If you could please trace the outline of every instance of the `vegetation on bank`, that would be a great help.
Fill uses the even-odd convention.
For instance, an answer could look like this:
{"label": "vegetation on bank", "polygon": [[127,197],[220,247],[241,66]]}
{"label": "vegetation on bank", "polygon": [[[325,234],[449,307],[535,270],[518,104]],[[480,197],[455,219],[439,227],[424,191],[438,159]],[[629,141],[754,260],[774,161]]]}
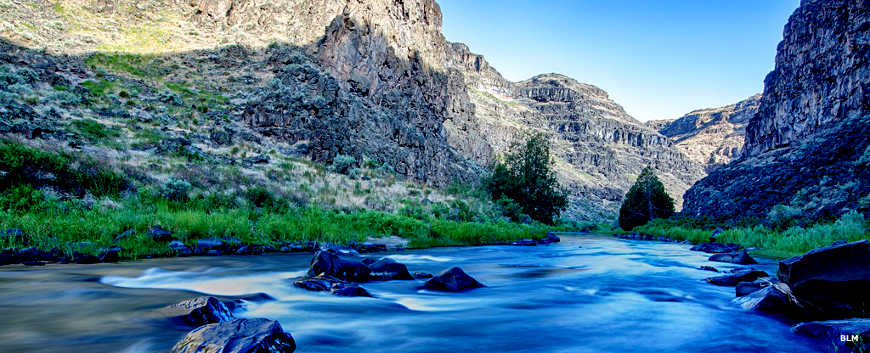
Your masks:
{"label": "vegetation on bank", "polygon": [[523,144],[515,144],[512,149],[513,153],[508,154],[494,164],[492,174],[486,182],[489,191],[493,200],[505,211],[505,215],[515,221],[519,221],[526,217],[551,225],[567,205],[567,192],[560,186],[552,168],[553,162],[550,155],[549,141],[544,134],[534,134]]}
{"label": "vegetation on bank", "polygon": [[636,227],[645,224],[655,218],[669,218],[674,212],[674,201],[666,192],[664,186],[654,173],[651,168],[647,167],[642,170],[635,183],[627,193],[619,211],[618,223],[622,229],[631,230]]}
{"label": "vegetation on bank", "polygon": [[[830,222],[824,222],[808,225],[794,225],[783,228],[767,226],[763,224],[747,225],[724,229],[716,238],[718,242],[739,244],[749,248],[756,248],[755,253],[761,255],[780,258],[795,256],[819,247],[827,246],[838,240],[853,241],[865,239],[870,240],[870,225],[861,213],[851,211],[844,214],[837,220]],[[689,218],[676,218],[672,219],[656,219],[644,225],[637,227],[633,230],[641,234],[664,235],[676,240],[686,240],[696,243],[709,241],[712,232],[717,228],[716,224]]]}
{"label": "vegetation on bank", "polygon": [[161,185],[137,182],[85,156],[63,151],[48,151],[27,146],[12,140],[0,140],[0,229],[20,228],[31,237],[25,244],[20,237],[0,236],[0,249],[34,246],[45,251],[57,249],[69,255],[75,252],[97,254],[103,249],[116,245],[122,247],[121,258],[173,255],[166,243],[155,241],[147,232],[156,224],[173,233],[173,237],[194,248],[199,238],[236,238],[244,244],[278,247],[285,243],[315,241],[339,244],[360,243],[372,237],[399,236],[409,241],[408,247],[421,247],[488,244],[528,238],[541,238],[550,230],[566,230],[570,225],[521,224],[510,222],[500,215],[482,214],[459,199],[441,207],[408,203],[394,212],[360,209],[330,209],[273,193],[263,186],[252,186],[236,194],[193,192],[191,183],[172,177]]}

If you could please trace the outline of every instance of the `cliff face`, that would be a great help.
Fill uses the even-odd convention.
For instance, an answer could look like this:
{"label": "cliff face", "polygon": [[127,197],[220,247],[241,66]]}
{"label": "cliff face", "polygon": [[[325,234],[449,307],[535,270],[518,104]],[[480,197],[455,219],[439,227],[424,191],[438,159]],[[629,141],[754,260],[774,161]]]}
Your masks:
{"label": "cliff face", "polygon": [[[193,144],[221,144],[227,135],[240,136],[247,142],[288,155],[304,155],[318,162],[329,163],[340,153],[387,166],[400,175],[435,186],[471,181],[480,176],[498,153],[508,153],[512,144],[523,140],[529,133],[542,132],[550,137],[559,178],[572,192],[569,216],[596,219],[612,216],[627,189],[644,166],[654,167],[675,199],[703,174],[703,167],[682,154],[667,137],[634,120],[601,89],[557,74],[540,75],[521,82],[506,81],[482,56],[472,53],[464,44],[446,42],[441,32],[441,12],[435,0],[278,0],[217,0],[129,2],[62,0],[30,6],[23,3],[3,4],[0,34],[14,46],[45,49],[46,54],[64,57],[85,69],[68,84],[74,87],[107,72],[143,82],[155,97],[139,108],[139,101],[128,102],[139,115],[163,115],[166,121],[192,120],[182,127]],[[165,85],[168,90],[222,97],[220,106],[161,110],[158,93]],[[106,52],[124,52],[132,56],[115,56]],[[9,57],[11,66],[20,59]],[[180,129],[172,123],[166,129]]]}
{"label": "cliff face", "polygon": [[861,0],[839,0],[835,1],[803,1],[785,27],[783,40],[777,48],[776,68],[767,76],[757,115],[751,118],[747,126],[743,157],[711,173],[686,192],[684,213],[717,218],[765,217],[774,205],[781,205],[795,209],[807,218],[833,217],[850,210],[858,210],[867,215],[870,210],[870,116],[868,90],[870,70],[870,4]]}
{"label": "cliff face", "polygon": [[745,140],[745,128],[750,118],[757,113],[761,95],[757,94],[737,103],[723,107],[703,109],[693,111],[677,119],[667,120],[649,121],[647,125],[668,137],[674,142],[677,148],[693,160],[706,166],[707,171],[711,171],[740,157]]}
{"label": "cliff face", "polygon": [[765,87],[758,117],[751,120],[747,128],[745,152],[750,156],[793,145],[829,127],[831,123],[865,115],[870,109],[870,73],[868,69],[870,36],[870,4],[863,0],[840,0],[834,1],[804,0],[790,18],[784,29],[782,42],[778,45],[775,68],[765,79]]}

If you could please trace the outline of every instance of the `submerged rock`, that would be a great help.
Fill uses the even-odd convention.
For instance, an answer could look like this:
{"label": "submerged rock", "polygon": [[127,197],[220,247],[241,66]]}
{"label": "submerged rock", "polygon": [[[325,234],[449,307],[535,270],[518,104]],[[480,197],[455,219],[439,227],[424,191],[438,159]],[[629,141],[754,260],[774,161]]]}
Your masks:
{"label": "submerged rock", "polygon": [[738,251],[743,247],[739,245],[731,243],[725,244],[713,242],[709,243],[702,243],[694,246],[689,250],[710,253],[730,253]]}
{"label": "submerged rock", "polygon": [[432,290],[454,292],[459,292],[482,287],[485,286],[464,272],[460,267],[452,267],[427,281],[424,285],[424,288]]}
{"label": "submerged rock", "polygon": [[199,326],[227,321],[233,319],[233,315],[224,303],[213,297],[202,296],[195,298],[186,300],[164,308],[164,311],[170,316],[186,324],[193,326]]}
{"label": "submerged rock", "polygon": [[311,291],[328,291],[335,295],[351,297],[356,297],[360,296],[369,297],[373,296],[366,290],[355,284],[351,283],[326,275],[321,275],[316,277],[309,277],[300,279],[293,282],[294,286]]}
{"label": "submerged rock", "polygon": [[541,238],[543,239],[538,240],[538,243],[543,244],[548,244],[560,242],[561,239],[556,234],[552,232],[548,232],[545,237]]}
{"label": "submerged rock", "polygon": [[415,279],[425,279],[432,278],[433,276],[433,274],[424,272],[415,272],[414,271],[413,276]]}
{"label": "submerged rock", "polygon": [[171,353],[292,353],[296,347],[293,337],[284,331],[280,324],[276,321],[264,319],[237,319],[230,321],[210,324],[202,326],[191,331],[171,349]]}
{"label": "submerged rock", "polygon": [[729,274],[704,279],[709,283],[721,286],[735,286],[741,282],[750,282],[762,277],[768,277],[767,273],[763,271],[751,269],[740,269]]}
{"label": "submerged rock", "polygon": [[331,290],[332,294],[340,296],[353,297],[372,297],[372,295],[365,289],[357,285],[335,285]]}
{"label": "submerged rock", "polygon": [[750,256],[745,249],[739,251],[734,253],[725,253],[715,254],[708,259],[710,261],[731,263],[738,264],[757,264],[757,261]]}
{"label": "submerged rock", "polygon": [[523,239],[512,242],[511,245],[522,246],[535,246],[539,243],[532,239]]}
{"label": "submerged rock", "polygon": [[862,314],[862,310],[870,300],[870,242],[864,240],[848,243],[840,243],[812,250],[803,255],[784,260],[779,263],[778,278],[789,286],[797,297],[821,309],[823,318],[844,318]]}
{"label": "submerged rock", "polygon": [[710,266],[700,266],[699,269],[702,270],[714,272],[719,272],[719,270],[714,267]]}
{"label": "submerged rock", "polygon": [[323,274],[337,278],[344,281],[365,282],[369,280],[371,269],[363,263],[362,259],[352,254],[342,253],[334,249],[325,249],[317,252],[312,260],[308,275],[313,277]]}
{"label": "submerged rock", "polygon": [[367,265],[371,271],[370,278],[378,280],[413,280],[414,278],[409,272],[406,266],[390,258],[386,258],[386,257]]}

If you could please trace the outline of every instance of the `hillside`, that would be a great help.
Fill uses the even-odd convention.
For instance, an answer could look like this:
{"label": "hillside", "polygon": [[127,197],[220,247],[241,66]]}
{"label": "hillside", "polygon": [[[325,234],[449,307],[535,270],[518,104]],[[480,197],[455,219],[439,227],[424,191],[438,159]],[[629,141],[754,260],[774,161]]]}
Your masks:
{"label": "hillside", "polygon": [[167,140],[184,138],[184,144],[221,163],[268,152],[276,160],[298,157],[329,165],[340,154],[354,157],[357,165],[384,166],[401,178],[438,188],[459,184],[475,184],[497,156],[532,132],[543,132],[551,138],[560,181],[572,191],[566,218],[603,219],[611,217],[635,175],[645,166],[652,166],[678,201],[684,190],[703,175],[703,167],[685,156],[666,138],[632,118],[600,89],[557,74],[540,75],[522,82],[509,82],[463,44],[446,42],[441,32],[441,12],[433,0],[403,2],[305,1],[260,2],[252,0],[105,2],[63,0],[49,3],[2,3],[0,34],[4,41],[3,62],[12,71],[23,68],[44,70],[34,83],[38,91],[34,96],[64,98],[34,101],[25,94],[13,101],[29,113],[18,112],[27,123],[7,121],[5,130],[65,141],[75,136],[74,121],[89,119],[119,130],[120,137],[148,134],[150,141],[121,144],[76,140],[73,145],[96,149],[123,165],[131,165],[129,154],[148,156]]}
{"label": "hillside", "polygon": [[721,107],[695,110],[676,119],[649,121],[647,125],[674,141],[676,147],[694,161],[705,165],[708,172],[741,156],[745,138],[745,128],[747,123],[757,111],[761,95],[757,94],[737,103]]}

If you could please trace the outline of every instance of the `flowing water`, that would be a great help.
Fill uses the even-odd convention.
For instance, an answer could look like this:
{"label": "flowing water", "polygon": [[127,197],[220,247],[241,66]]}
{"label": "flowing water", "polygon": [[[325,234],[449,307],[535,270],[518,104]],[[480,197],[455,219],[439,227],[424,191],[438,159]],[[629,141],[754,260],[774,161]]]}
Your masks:
{"label": "flowing water", "polygon": [[[264,293],[275,300],[247,300],[236,316],[277,319],[295,337],[299,352],[790,352],[823,352],[830,344],[796,336],[785,322],[763,315],[744,311],[731,302],[735,288],[712,286],[702,279],[716,274],[696,269],[701,265],[713,265],[721,270],[739,266],[706,262],[707,254],[688,251],[686,244],[620,240],[601,236],[564,237],[561,243],[537,247],[493,246],[427,249],[374,255],[389,256],[407,265],[410,271],[436,272],[458,265],[488,287],[463,293],[439,293],[419,289],[422,281],[375,282],[363,284],[376,298],[345,298],[293,288],[289,279],[303,275],[311,258],[310,254],[160,259],[114,264],[86,265],[50,265],[44,268],[7,267],[0,269],[0,352],[165,352],[190,329],[161,317],[156,309],[202,293],[227,298],[252,298],[251,294]],[[773,263],[758,265],[772,274]]]}

